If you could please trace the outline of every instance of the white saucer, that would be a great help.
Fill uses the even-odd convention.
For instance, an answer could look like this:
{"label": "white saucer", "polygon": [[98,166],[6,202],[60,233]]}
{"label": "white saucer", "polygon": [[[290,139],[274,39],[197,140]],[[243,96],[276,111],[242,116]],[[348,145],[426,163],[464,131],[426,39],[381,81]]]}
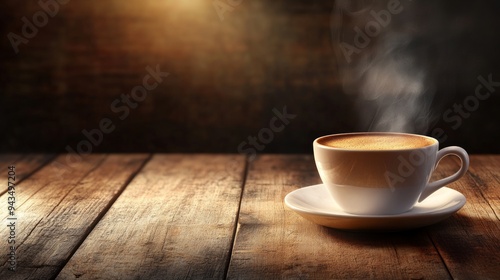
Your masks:
{"label": "white saucer", "polygon": [[392,215],[359,215],[343,212],[331,197],[324,184],[319,184],[298,189],[286,195],[285,200],[285,205],[303,217],[315,223],[328,227],[347,230],[378,230],[389,231],[410,229],[427,226],[441,221],[447,218],[460,209],[466,203],[466,198],[459,192],[450,188],[444,187],[435,192],[423,201],[416,204],[412,210],[404,213]]}

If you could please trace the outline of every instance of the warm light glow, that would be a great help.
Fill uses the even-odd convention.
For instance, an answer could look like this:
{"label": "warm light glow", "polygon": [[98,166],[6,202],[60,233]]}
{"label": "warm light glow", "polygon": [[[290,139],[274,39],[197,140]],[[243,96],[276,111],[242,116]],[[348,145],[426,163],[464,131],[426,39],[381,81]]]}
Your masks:
{"label": "warm light glow", "polygon": [[209,3],[212,1],[194,0],[185,0],[181,1],[175,1],[173,2],[177,3],[180,8],[191,9],[199,9],[205,6],[207,6],[206,3],[209,2]]}

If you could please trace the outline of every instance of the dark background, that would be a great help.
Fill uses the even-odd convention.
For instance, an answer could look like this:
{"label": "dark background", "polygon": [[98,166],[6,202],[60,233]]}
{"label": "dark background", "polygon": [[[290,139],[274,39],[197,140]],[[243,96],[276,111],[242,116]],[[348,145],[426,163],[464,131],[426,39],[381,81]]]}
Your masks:
{"label": "dark background", "polygon": [[[369,130],[366,113],[362,119],[359,112],[366,110],[370,120],[369,100],[361,102],[356,93],[346,93],[340,76],[345,66],[331,35],[335,27],[334,1],[278,1],[244,0],[220,19],[212,1],[133,0],[72,1],[58,5],[59,9],[25,44],[21,43],[17,55],[7,37],[10,32],[22,36],[23,16],[33,23],[33,15],[42,10],[37,1],[3,0],[0,5],[0,132],[0,152],[65,152],[68,146],[75,150],[85,137],[81,131],[96,129],[103,118],[110,118],[117,129],[105,135],[101,143],[92,146],[92,152],[237,152],[239,144],[268,127],[275,107],[279,112],[286,106],[287,112],[297,116],[281,131],[276,133],[262,152],[310,153],[312,141],[318,136],[333,133]],[[412,45],[432,79],[433,93],[427,99],[431,109],[428,126],[413,132],[431,135],[436,128],[443,130],[442,146],[460,145],[472,153],[499,153],[500,130],[498,126],[500,106],[499,87],[455,128],[441,116],[444,112],[473,95],[480,75],[500,81],[499,4],[493,1],[401,1],[405,11],[395,17],[386,31],[394,32],[399,25],[409,27],[398,31],[408,34],[416,44]],[[171,74],[122,120],[110,108],[112,102],[142,83],[147,65]],[[344,28],[356,27],[359,14],[347,13],[343,19]],[[353,1],[377,10],[388,1]],[[353,4],[353,12],[360,9]]]}

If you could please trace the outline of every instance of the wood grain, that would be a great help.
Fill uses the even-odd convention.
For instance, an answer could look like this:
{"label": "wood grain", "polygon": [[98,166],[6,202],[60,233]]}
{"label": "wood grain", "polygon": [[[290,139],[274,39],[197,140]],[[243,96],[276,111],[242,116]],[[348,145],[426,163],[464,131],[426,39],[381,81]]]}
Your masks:
{"label": "wood grain", "polygon": [[[499,218],[500,196],[499,180],[500,160],[500,155],[486,155],[482,156],[471,156],[471,163],[468,173],[461,179],[448,186],[459,191],[467,198],[467,203],[458,213],[442,223],[429,227],[428,232],[450,271],[451,275],[456,279],[498,279],[500,275],[500,222]],[[458,170],[459,164],[458,159],[450,158],[438,168],[437,172],[440,177],[447,176]]]}
{"label": "wood grain", "polygon": [[243,156],[221,155],[156,155],[130,184],[95,228],[56,279],[219,279],[223,278],[229,259],[243,181],[245,162]]}
{"label": "wood grain", "polygon": [[16,183],[18,184],[42,167],[52,159],[56,155],[44,154],[0,154],[0,195],[5,193],[7,190],[7,176],[8,166],[14,165],[16,168]]}
{"label": "wood grain", "polygon": [[302,218],[290,210],[286,209],[283,202],[284,196],[291,191],[304,186],[320,183],[312,156],[294,155],[277,156],[267,155],[258,158],[249,168],[247,181],[244,189],[236,239],[228,274],[228,279],[365,279],[369,278],[382,279],[448,279],[450,275],[424,230],[395,233],[358,233],[339,231],[318,226]]}
{"label": "wood grain", "polygon": [[[49,279],[55,277],[82,241],[128,182],[141,167],[149,155],[91,155],[83,158],[80,162],[74,163],[72,172],[60,177],[61,170],[55,165],[48,165],[20,184],[17,189],[17,213],[18,217],[16,233],[17,259],[17,268],[15,272],[9,271],[6,262],[0,272],[0,279]],[[0,230],[0,236],[8,236],[7,228],[3,226]],[[7,255],[6,246],[1,246],[2,255]],[[56,160],[63,161],[64,156],[60,156]],[[5,194],[0,201],[7,201]]]}
{"label": "wood grain", "polygon": [[[458,213],[435,225],[411,231],[387,233],[371,233],[340,231],[319,226],[304,219],[284,206],[283,197],[292,190],[321,182],[311,155],[261,155],[254,161],[247,164],[243,155],[197,154],[158,154],[151,157],[144,154],[98,155],[87,156],[61,169],[61,163],[68,163],[68,155],[61,155],[50,161],[51,155],[0,155],[0,167],[15,161],[21,178],[25,178],[18,186],[17,206],[18,222],[16,233],[18,263],[17,272],[10,272],[5,258],[2,263],[0,279],[278,279],[497,279],[500,268],[500,223],[499,219],[500,201],[500,155],[472,155],[469,172],[460,180],[448,185],[466,195],[467,203]],[[459,161],[451,156],[442,160],[433,178],[448,176],[458,169]],[[6,241],[0,248],[0,255],[7,256]],[[7,227],[0,227],[0,236],[8,236]],[[0,201],[8,201],[5,194],[0,196]],[[6,219],[7,214],[3,211],[1,218]]]}

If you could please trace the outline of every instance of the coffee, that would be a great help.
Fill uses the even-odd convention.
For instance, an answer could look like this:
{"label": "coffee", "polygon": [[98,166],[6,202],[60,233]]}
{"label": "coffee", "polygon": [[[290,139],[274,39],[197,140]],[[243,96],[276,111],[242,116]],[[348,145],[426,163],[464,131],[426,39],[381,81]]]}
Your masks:
{"label": "coffee", "polygon": [[[337,205],[346,212],[354,214],[384,215],[402,213],[411,209],[417,202],[421,201],[440,188],[457,180],[466,173],[469,163],[469,159],[466,151],[459,147],[447,147],[438,151],[439,143],[435,138],[420,135],[399,133],[369,132],[329,135],[318,138],[313,142],[314,159],[321,179]],[[461,168],[455,174],[433,182],[428,181],[439,160],[448,155],[455,155],[461,159]]]}
{"label": "coffee", "polygon": [[372,133],[370,134],[360,134],[352,135],[346,134],[327,137],[318,140],[319,144],[335,148],[354,150],[394,150],[411,149],[429,146],[435,144],[435,140],[430,138],[407,134],[396,134]]}

